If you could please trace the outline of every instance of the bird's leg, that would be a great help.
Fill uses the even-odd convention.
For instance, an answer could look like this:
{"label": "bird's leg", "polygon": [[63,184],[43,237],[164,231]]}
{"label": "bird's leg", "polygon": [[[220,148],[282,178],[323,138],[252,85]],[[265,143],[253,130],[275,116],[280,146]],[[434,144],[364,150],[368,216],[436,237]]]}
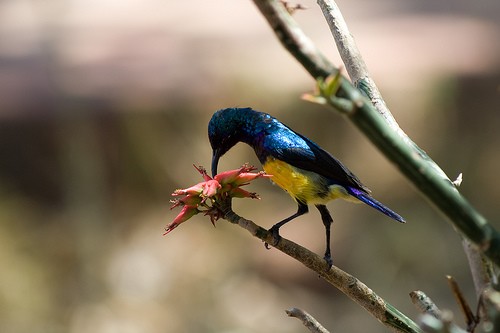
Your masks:
{"label": "bird's leg", "polygon": [[330,214],[330,213],[325,205],[316,205],[316,206],[320,213],[322,218],[323,223],[325,227],[326,237],[326,248],[324,258],[327,263],[330,269],[333,264],[333,261],[331,256],[330,243],[330,231],[333,220]]}
{"label": "bird's leg", "polygon": [[[285,224],[298,217],[307,213],[308,212],[308,208],[307,204],[300,202],[298,202],[298,209],[296,213],[285,219],[273,225],[269,230],[273,237],[273,246],[277,245],[281,237],[279,234],[279,228],[283,226]],[[266,241],[265,246],[268,250],[269,249],[269,245]]]}

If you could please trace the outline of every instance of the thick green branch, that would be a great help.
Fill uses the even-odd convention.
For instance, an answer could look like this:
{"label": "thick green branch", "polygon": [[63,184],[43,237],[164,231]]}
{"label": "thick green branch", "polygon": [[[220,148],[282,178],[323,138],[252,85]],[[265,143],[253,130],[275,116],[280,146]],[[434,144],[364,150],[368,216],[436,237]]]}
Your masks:
{"label": "thick green branch", "polygon": [[[275,248],[292,257],[300,262],[305,266],[312,270],[365,309],[383,324],[399,332],[406,332],[411,333],[422,332],[413,321],[380,297],[358,279],[335,266],[328,270],[328,266],[326,262],[323,258],[307,249],[285,238],[281,238]],[[234,224],[237,224],[248,231],[254,236],[267,243],[272,244],[274,240],[272,235],[265,229],[251,221],[243,218],[234,213],[231,208],[231,202],[229,198],[226,202],[219,203],[219,207],[223,214],[225,219]]]}
{"label": "thick green branch", "polygon": [[[385,156],[396,164],[411,182],[452,221],[457,228],[476,245],[496,264],[500,266],[500,234],[475,209],[459,192],[438,165],[401,130],[395,130],[384,117],[379,114],[370,101],[363,95],[347,79],[342,78],[335,96],[330,99],[331,104],[338,108],[339,103],[335,101],[339,98],[349,99],[356,108],[343,113],[385,154]],[[283,45],[304,67],[315,79],[337,74],[339,70],[329,63],[303,32],[278,0],[253,0],[268,22]]]}

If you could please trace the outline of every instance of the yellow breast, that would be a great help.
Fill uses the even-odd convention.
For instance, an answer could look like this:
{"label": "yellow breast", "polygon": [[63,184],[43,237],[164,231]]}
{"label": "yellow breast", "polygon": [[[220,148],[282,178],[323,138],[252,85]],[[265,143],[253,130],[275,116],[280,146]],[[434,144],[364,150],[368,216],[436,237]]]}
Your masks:
{"label": "yellow breast", "polygon": [[263,166],[264,171],[272,176],[271,180],[280,187],[291,195],[294,199],[305,203],[314,204],[326,204],[327,202],[337,198],[341,198],[352,201],[356,199],[349,195],[342,186],[334,185],[327,186],[324,179],[315,173],[297,168],[285,162],[276,159],[269,156]]}

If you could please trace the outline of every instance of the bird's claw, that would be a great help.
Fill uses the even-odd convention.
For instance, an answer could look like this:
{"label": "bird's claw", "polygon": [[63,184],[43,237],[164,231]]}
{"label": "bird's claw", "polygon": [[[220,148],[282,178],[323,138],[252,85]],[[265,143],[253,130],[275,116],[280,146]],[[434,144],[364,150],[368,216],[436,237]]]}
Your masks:
{"label": "bird's claw", "polygon": [[270,228],[272,229],[267,230],[271,233],[273,240],[271,244],[270,244],[267,242],[264,243],[266,249],[270,250],[270,245],[274,247],[278,244],[281,238],[281,237],[279,234],[279,228],[275,228],[274,226]]}
{"label": "bird's claw", "polygon": [[329,253],[325,253],[324,260],[325,260],[327,265],[328,265],[326,272],[327,270],[327,272],[330,271],[330,270],[333,265],[333,261],[331,257],[331,254]]}

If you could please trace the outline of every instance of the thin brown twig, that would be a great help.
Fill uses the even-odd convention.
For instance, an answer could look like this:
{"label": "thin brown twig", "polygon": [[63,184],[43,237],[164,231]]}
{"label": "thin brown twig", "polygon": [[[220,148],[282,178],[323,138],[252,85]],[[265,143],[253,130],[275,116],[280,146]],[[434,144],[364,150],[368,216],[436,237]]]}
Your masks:
{"label": "thin brown twig", "polygon": [[466,323],[468,332],[474,332],[475,327],[478,325],[479,321],[473,313],[460,288],[456,280],[452,276],[448,275],[446,277],[453,294],[465,318]]}
{"label": "thin brown twig", "polygon": [[302,321],[303,325],[307,328],[308,328],[310,332],[315,333],[329,333],[329,331],[320,324],[315,318],[305,311],[297,308],[291,308],[287,310],[286,311],[287,315],[291,317],[294,317]]}

